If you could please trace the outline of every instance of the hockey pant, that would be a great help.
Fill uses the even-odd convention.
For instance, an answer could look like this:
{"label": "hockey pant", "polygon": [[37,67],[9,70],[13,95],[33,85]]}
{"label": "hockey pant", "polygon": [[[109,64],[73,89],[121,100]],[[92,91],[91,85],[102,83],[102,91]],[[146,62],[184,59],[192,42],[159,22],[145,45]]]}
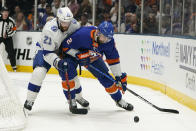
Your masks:
{"label": "hockey pant", "polygon": [[[104,87],[107,93],[111,96],[113,100],[117,101],[121,99],[122,97],[122,95],[120,91],[116,85],[115,82],[113,82],[109,79],[102,75],[101,76],[99,72],[97,72],[89,67],[86,68],[99,80],[99,81]],[[72,100],[73,99],[75,98],[75,94],[77,90],[74,89],[75,84],[73,80],[77,75],[77,71],[76,69],[78,64],[77,61],[72,58],[66,58],[66,60],[68,63],[68,74],[69,84],[71,96]],[[104,62],[102,58],[99,58],[99,59],[95,61],[92,63],[91,64],[95,67],[108,75],[111,75],[108,72],[109,70]],[[62,83],[64,90],[65,95],[68,100],[68,89],[66,81],[65,74],[64,72],[59,71],[59,73],[62,79]]]}
{"label": "hockey pant", "polygon": [[[51,65],[46,62],[43,57],[43,51],[41,50],[39,50],[35,56],[34,60],[33,61],[33,71],[31,79],[29,83],[28,88],[27,100],[34,101],[36,98],[41,88],[42,83],[47,73],[51,67]],[[81,93],[82,89],[79,81],[77,77],[75,77],[74,80],[74,84],[76,85],[75,90],[76,88],[76,92],[74,93],[78,94]]]}

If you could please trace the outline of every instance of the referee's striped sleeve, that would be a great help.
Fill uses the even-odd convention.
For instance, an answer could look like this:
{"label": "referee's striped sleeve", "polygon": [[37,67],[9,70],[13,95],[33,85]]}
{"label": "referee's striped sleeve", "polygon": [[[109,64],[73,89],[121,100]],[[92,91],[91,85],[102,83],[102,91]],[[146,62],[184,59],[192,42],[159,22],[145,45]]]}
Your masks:
{"label": "referee's striped sleeve", "polygon": [[12,37],[16,32],[16,25],[14,20],[10,17],[9,18],[9,23],[11,27],[9,31],[7,33],[8,37]]}

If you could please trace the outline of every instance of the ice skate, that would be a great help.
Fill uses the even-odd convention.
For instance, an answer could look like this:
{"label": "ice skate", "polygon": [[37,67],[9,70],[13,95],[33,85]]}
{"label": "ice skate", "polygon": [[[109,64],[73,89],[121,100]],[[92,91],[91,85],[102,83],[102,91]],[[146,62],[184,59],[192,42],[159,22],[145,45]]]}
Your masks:
{"label": "ice skate", "polygon": [[118,101],[116,101],[116,105],[126,110],[131,111],[132,111],[134,107],[133,106],[133,105],[129,104],[131,103],[128,103],[122,99]]}

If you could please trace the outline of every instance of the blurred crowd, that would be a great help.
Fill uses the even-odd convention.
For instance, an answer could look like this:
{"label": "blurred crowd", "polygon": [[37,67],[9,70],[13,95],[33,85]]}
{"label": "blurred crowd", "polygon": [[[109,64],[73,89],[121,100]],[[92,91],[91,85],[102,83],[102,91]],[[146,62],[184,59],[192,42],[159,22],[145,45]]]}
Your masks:
{"label": "blurred crowd", "polygon": [[[182,35],[182,27],[183,29],[183,35],[195,35],[196,27],[196,20],[195,16],[196,12],[196,0],[186,0],[185,4],[184,17],[182,14],[183,4],[182,0],[174,0],[173,16],[172,13],[171,0],[162,0],[163,4],[162,15],[160,12],[160,0],[144,0],[144,6],[143,29],[143,34],[159,34],[157,33],[165,34],[171,34],[171,28],[174,35]],[[33,30],[34,24],[34,0],[6,0],[6,6],[9,8],[11,17],[16,21],[17,30]],[[141,17],[141,0],[121,0],[121,23],[119,29],[119,33],[140,33]],[[104,20],[112,22],[115,28],[115,32],[118,32],[118,4],[118,0],[96,0],[96,18],[95,25],[97,25]],[[65,6],[65,0],[38,0],[37,20],[36,22],[37,26],[37,30],[41,30],[45,24],[48,18],[56,17],[57,8]],[[67,4],[73,13],[75,19],[76,19],[80,22],[82,26],[87,26],[92,25],[92,5],[93,0],[67,0]],[[159,20],[161,14],[161,32],[159,26],[160,18]],[[171,19],[173,19],[172,26],[171,25]]]}

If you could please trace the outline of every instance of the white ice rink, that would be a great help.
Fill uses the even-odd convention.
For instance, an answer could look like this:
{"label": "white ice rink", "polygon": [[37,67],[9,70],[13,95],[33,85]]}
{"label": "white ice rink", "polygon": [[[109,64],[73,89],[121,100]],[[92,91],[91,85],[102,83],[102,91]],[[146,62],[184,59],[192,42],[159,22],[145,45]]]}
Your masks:
{"label": "white ice rink", "polygon": [[[196,131],[196,112],[195,112],[171,99],[159,92],[147,88],[134,85],[128,85],[128,87],[140,95],[154,104],[162,108],[170,108],[179,110],[180,114],[163,113],[157,110],[133,95],[128,92],[123,96],[125,100],[133,104],[134,106],[134,111],[126,111],[116,106],[113,101],[96,79],[80,78],[83,89],[83,95],[90,103],[90,109],[87,115],[74,115],[69,112],[68,108],[68,104],[65,98],[62,90],[60,77],[57,75],[47,75],[46,79],[44,80],[42,88],[38,97],[28,118],[28,123],[24,131]],[[24,103],[26,96],[28,82],[31,76],[31,73],[9,73],[10,76],[15,86],[14,88],[17,89],[18,94],[21,99],[22,103]],[[133,119],[135,115],[139,116],[140,120],[138,123],[134,123]]]}

